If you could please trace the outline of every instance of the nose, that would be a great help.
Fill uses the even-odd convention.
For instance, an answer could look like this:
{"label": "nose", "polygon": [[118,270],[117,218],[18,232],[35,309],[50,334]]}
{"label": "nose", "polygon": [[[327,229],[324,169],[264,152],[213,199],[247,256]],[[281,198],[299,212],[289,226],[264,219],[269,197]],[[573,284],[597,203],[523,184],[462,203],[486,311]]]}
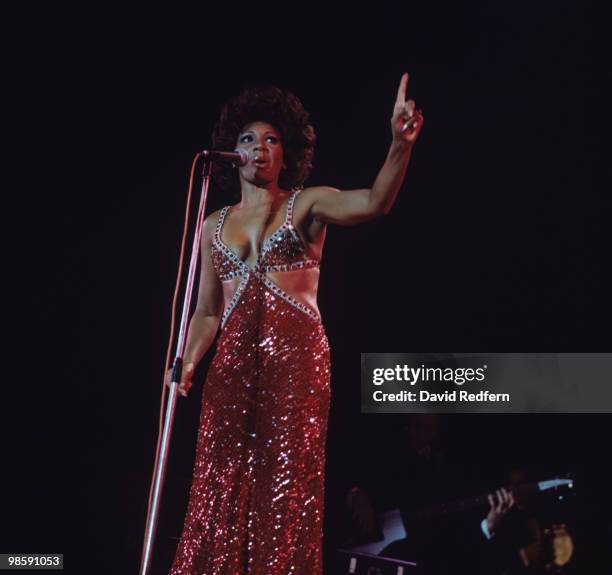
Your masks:
{"label": "nose", "polygon": [[255,142],[254,149],[255,150],[264,150],[265,148],[265,140],[263,139],[259,139]]}

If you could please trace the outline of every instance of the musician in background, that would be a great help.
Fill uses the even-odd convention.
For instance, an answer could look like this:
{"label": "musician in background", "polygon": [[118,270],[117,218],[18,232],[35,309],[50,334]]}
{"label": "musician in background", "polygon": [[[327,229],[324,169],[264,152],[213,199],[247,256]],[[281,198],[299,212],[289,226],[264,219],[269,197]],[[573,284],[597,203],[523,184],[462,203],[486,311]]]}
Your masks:
{"label": "musician in background", "polygon": [[438,414],[415,414],[408,425],[402,428],[398,446],[393,448],[394,457],[379,463],[378,482],[372,479],[352,488],[347,495],[346,502],[356,525],[363,535],[376,532],[376,510],[390,509],[399,507],[407,536],[388,545],[379,555],[418,562],[421,573],[438,575],[462,572],[469,568],[471,573],[492,573],[490,557],[496,554],[499,530],[514,507],[512,493],[503,488],[489,495],[489,509],[483,513],[482,508],[460,513],[421,515],[415,512],[434,508],[441,503],[462,499],[467,495],[486,490],[483,485],[483,475],[474,463],[464,459],[457,461],[446,447],[444,423],[449,420]]}
{"label": "musician in background", "polygon": [[[487,449],[453,449],[451,438],[464,438],[447,424],[457,421],[446,415],[413,415],[408,425],[402,428],[403,436],[385,429],[386,437],[399,439],[376,465],[377,473],[349,491],[346,501],[364,543],[369,532],[373,541],[377,539],[376,511],[399,507],[407,536],[387,545],[379,555],[418,562],[420,573],[431,575],[459,574],[518,575],[552,573],[579,573],[574,552],[573,515],[570,503],[561,504],[555,491],[537,495],[529,500],[522,498],[515,500],[514,493],[520,493],[520,487],[548,476],[535,461],[530,464],[524,448],[518,445],[513,456],[500,443],[499,452],[486,457]],[[498,477],[501,487],[484,498],[468,497],[488,492],[491,477]],[[451,513],[448,509],[461,502],[464,510]],[[477,505],[477,499],[488,500],[488,505]],[[440,503],[449,503],[444,512],[440,508]],[[496,468],[496,461],[502,460],[502,468]],[[471,452],[475,453],[471,459],[465,455]],[[460,459],[455,458],[457,453],[464,453]]]}

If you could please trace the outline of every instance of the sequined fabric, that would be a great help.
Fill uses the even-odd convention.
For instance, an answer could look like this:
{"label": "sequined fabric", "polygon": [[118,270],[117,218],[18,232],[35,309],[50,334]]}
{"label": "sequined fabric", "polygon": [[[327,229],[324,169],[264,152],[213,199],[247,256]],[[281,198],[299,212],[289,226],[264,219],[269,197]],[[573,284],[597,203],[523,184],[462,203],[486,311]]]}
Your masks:
{"label": "sequined fabric", "polygon": [[221,211],[213,245],[213,262],[220,280],[238,283],[234,295],[227,303],[217,348],[204,387],[193,480],[184,527],[169,575],[285,575],[289,574],[320,575],[322,571],[322,523],[324,487],[325,442],[330,394],[330,371],[328,343],[317,310],[305,305],[270,279],[268,273],[311,269],[319,263],[307,256],[305,247],[291,224],[295,192],[288,201],[285,222],[263,245],[255,266],[246,265],[221,241],[221,231],[227,208]]}

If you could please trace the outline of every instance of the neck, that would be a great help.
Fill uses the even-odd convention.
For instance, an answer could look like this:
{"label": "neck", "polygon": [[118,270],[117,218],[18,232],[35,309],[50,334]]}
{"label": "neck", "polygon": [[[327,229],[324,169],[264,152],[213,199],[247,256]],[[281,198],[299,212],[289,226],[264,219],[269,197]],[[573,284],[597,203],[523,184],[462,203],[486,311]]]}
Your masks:
{"label": "neck", "polygon": [[285,192],[274,183],[267,184],[264,188],[258,185],[243,181],[241,189],[241,198],[240,207],[254,207],[268,205],[274,203],[276,199],[283,195]]}

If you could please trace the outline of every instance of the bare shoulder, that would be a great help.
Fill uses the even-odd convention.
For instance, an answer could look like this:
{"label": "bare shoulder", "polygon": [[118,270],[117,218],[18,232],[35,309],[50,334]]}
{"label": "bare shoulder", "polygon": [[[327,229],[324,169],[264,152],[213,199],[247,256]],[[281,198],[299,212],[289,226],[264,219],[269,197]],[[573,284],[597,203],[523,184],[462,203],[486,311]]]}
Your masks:
{"label": "bare shoulder", "polygon": [[202,240],[210,242],[213,236],[219,221],[220,215],[222,210],[216,210],[210,214],[205,218],[203,232],[202,236]]}
{"label": "bare shoulder", "polygon": [[222,210],[220,209],[209,214],[205,219],[204,226],[207,227],[216,227],[217,224],[219,220],[220,216]]}

